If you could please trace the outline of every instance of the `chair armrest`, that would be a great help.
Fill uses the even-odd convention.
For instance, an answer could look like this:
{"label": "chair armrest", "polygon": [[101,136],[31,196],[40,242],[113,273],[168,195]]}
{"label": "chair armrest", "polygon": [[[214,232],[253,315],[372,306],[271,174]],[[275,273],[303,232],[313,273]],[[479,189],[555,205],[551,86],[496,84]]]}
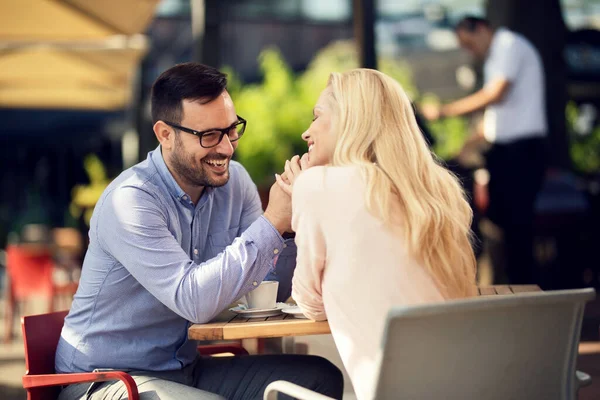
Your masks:
{"label": "chair armrest", "polygon": [[576,371],[577,385],[577,389],[584,387],[590,386],[592,382],[592,379],[590,375],[584,372],[580,371]]}
{"label": "chair armrest", "polygon": [[197,347],[197,351],[202,355],[212,355],[224,353],[231,353],[235,355],[249,355],[248,351],[242,346],[239,344],[232,343],[234,344],[225,344],[205,345],[201,345]]}
{"label": "chair armrest", "polygon": [[286,381],[280,380],[271,383],[266,387],[263,399],[266,400],[277,400],[277,394],[280,392],[301,400],[336,400],[332,398],[315,392],[298,385]]}
{"label": "chair armrest", "polygon": [[139,400],[139,395],[137,386],[133,378],[127,373],[120,371],[108,371],[104,372],[79,373],[59,374],[35,375],[27,375],[23,376],[23,387],[27,389],[39,387],[55,386],[89,382],[101,382],[115,380],[121,380],[126,387],[128,395],[128,399],[133,400]]}

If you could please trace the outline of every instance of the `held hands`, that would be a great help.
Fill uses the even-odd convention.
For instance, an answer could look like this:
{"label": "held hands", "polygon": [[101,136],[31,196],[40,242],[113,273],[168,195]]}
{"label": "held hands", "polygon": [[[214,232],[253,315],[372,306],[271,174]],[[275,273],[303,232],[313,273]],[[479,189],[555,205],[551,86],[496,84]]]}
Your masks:
{"label": "held hands", "polygon": [[271,187],[269,194],[269,199],[267,207],[264,213],[264,216],[278,231],[282,235],[286,232],[291,232],[291,219],[292,215],[291,198],[276,182]]}
{"label": "held hands", "polygon": [[308,168],[308,155],[306,154],[301,158],[297,155],[285,163],[285,171],[281,176],[276,173],[276,182],[271,186],[268,205],[264,215],[279,232],[281,234],[288,232],[292,232],[291,223],[292,212],[291,201],[291,196],[293,184],[303,169]]}
{"label": "held hands", "polygon": [[286,160],[285,165],[285,171],[281,176],[277,174],[275,175],[276,179],[276,184],[278,184],[287,194],[291,196],[293,189],[293,185],[295,181],[302,171],[308,168],[308,154],[306,153],[300,158],[297,154],[290,160]]}

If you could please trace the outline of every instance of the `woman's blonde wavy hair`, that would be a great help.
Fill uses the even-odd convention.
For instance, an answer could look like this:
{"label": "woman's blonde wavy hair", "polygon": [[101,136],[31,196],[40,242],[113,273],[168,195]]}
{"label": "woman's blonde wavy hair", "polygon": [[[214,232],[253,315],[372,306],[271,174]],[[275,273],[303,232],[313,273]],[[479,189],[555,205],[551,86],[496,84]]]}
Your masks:
{"label": "woman's blonde wavy hair", "polygon": [[331,74],[328,85],[333,102],[332,129],[337,135],[337,142],[332,161],[333,166],[360,165],[367,182],[366,203],[370,212],[386,221],[390,220],[390,205],[398,198],[402,215],[400,221],[408,243],[408,251],[430,274],[446,298],[458,298],[476,295],[476,263],[471,244],[471,226],[472,212],[458,179],[439,163],[431,152],[417,124],[412,104],[399,83],[379,71],[367,69],[355,69],[347,72]]}

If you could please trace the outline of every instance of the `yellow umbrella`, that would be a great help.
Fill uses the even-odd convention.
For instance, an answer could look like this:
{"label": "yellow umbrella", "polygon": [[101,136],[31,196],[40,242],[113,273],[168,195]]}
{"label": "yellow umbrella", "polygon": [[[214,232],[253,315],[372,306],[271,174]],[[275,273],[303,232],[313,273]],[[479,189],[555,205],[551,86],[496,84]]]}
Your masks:
{"label": "yellow umbrella", "polygon": [[122,108],[130,101],[132,89],[132,82],[137,66],[147,47],[144,37],[139,37],[134,41],[128,41],[117,46],[109,43],[102,47],[97,43],[85,45],[79,43],[77,47],[71,45],[43,44],[24,44],[0,45],[0,107],[21,108],[55,108],[112,110]]}
{"label": "yellow umbrella", "polygon": [[146,38],[139,33],[145,30],[153,15],[158,0],[2,0],[0,7],[0,107],[11,108],[55,108],[112,110],[124,108],[131,99],[132,81],[140,61],[148,47]]}
{"label": "yellow umbrella", "polygon": [[160,0],[1,0],[0,5],[0,40],[77,40],[102,39],[115,34],[124,34],[129,35],[143,32],[154,16],[155,9]]}

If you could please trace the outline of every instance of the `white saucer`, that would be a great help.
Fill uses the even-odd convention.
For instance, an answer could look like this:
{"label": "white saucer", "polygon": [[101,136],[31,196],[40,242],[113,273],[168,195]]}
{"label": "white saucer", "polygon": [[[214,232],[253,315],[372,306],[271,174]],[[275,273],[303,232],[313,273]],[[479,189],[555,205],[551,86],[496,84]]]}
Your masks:
{"label": "white saucer", "polygon": [[307,319],[307,318],[302,312],[298,306],[288,306],[280,311],[284,313],[289,314],[295,317],[296,318],[303,319]]}
{"label": "white saucer", "polygon": [[256,308],[252,309],[248,309],[245,305],[241,304],[236,307],[230,308],[229,310],[235,313],[243,316],[249,318],[264,318],[281,314],[282,309],[288,306],[284,303],[277,303],[276,307],[272,308],[264,309],[258,309]]}

